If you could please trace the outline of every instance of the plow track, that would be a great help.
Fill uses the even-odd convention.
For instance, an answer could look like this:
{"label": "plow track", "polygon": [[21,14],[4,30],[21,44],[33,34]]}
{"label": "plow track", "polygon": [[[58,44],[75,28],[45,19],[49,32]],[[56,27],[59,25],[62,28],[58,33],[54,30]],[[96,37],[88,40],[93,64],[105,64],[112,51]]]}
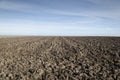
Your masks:
{"label": "plow track", "polygon": [[0,38],[0,80],[120,80],[120,38],[114,37],[63,37],[19,37],[13,38]]}

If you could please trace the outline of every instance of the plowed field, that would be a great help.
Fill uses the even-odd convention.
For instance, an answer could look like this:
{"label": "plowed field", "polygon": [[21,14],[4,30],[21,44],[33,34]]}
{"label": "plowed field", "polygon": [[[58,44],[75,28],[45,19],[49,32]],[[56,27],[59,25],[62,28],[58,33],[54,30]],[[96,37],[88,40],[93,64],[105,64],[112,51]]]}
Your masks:
{"label": "plowed field", "polygon": [[0,80],[120,80],[120,37],[14,37],[12,38],[0,38]]}

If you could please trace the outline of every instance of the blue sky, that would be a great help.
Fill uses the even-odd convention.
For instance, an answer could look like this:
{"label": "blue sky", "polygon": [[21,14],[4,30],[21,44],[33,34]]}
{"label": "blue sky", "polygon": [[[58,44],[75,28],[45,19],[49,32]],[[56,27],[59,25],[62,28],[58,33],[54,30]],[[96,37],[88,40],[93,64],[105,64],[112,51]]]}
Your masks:
{"label": "blue sky", "polygon": [[65,36],[120,36],[120,0],[0,0],[0,35],[46,35]]}

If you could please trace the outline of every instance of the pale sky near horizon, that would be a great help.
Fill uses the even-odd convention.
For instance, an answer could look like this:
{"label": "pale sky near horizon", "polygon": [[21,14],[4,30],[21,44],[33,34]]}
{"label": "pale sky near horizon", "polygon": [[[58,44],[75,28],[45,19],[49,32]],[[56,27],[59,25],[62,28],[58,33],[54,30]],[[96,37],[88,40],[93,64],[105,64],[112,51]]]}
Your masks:
{"label": "pale sky near horizon", "polygon": [[41,35],[65,36],[120,36],[120,0],[0,0],[0,35]]}

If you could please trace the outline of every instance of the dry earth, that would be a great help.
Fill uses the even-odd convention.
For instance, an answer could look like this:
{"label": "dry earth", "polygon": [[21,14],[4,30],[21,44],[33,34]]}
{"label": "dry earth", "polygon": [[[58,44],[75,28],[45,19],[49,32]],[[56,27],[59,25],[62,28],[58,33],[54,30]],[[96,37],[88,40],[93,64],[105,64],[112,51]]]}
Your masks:
{"label": "dry earth", "polygon": [[0,80],[120,80],[120,37],[19,37],[13,38],[0,38]]}

